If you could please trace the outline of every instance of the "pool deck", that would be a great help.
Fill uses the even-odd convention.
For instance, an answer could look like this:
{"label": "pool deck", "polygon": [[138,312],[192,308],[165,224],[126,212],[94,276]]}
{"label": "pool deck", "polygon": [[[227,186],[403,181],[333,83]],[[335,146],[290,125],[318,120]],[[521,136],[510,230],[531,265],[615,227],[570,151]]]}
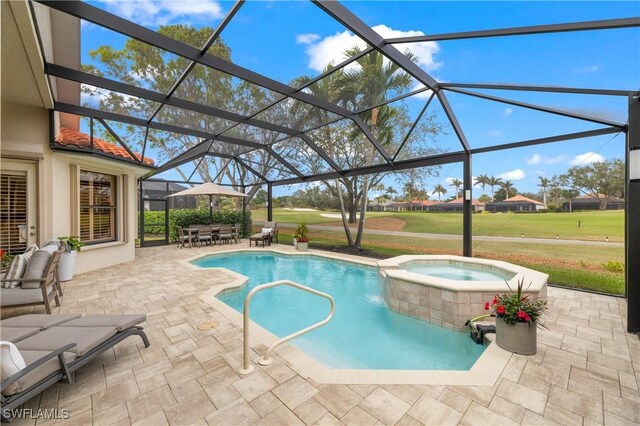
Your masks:
{"label": "pool deck", "polygon": [[[537,356],[508,355],[492,385],[465,384],[395,385],[373,379],[371,384],[327,384],[297,373],[301,369],[285,359],[287,348],[276,353],[274,364],[264,367],[255,364],[256,370],[248,376],[238,375],[242,354],[242,331],[235,320],[208,302],[214,287],[222,288],[236,282],[238,277],[220,270],[196,269],[184,263],[185,259],[218,251],[249,247],[246,241],[239,245],[177,249],[173,246],[138,249],[134,262],[78,276],[65,286],[65,295],[59,313],[147,313],[146,328],[152,347],[145,349],[139,340],[131,337],[77,372],[75,385],[59,384],[30,401],[25,408],[69,409],[70,419],[56,422],[66,424],[218,425],[223,424],[354,424],[358,425],[381,424],[640,424],[640,338],[625,332],[626,303],[624,299],[556,288],[548,288],[549,311],[545,323],[548,329],[539,331]],[[2,309],[2,318],[44,310],[36,308]],[[197,325],[212,318],[220,323],[214,330],[198,331]],[[266,350],[257,332],[252,359]],[[13,424],[36,424],[36,420],[20,420]],[[38,425],[51,424],[55,421],[40,419]]]}

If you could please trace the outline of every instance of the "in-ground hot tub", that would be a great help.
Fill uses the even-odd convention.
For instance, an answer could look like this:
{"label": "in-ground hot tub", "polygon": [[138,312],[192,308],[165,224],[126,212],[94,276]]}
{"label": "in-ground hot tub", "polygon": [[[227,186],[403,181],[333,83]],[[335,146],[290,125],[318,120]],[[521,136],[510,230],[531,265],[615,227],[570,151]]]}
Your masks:
{"label": "in-ground hot tub", "polygon": [[484,304],[492,300],[496,293],[510,292],[510,288],[516,290],[519,281],[524,281],[526,292],[534,298],[545,298],[548,275],[512,264],[506,262],[457,256],[406,255],[378,261],[379,275],[385,300],[391,309],[448,328],[460,331],[466,328],[465,323],[468,319],[485,313]]}

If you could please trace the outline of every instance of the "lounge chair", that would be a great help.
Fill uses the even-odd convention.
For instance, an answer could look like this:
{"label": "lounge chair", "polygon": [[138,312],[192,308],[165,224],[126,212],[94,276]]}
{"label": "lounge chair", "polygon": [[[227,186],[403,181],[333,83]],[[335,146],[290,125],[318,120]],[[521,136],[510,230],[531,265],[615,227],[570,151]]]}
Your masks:
{"label": "lounge chair", "polygon": [[22,277],[7,279],[0,279],[0,284],[11,283],[16,286],[6,288],[4,287],[0,288],[0,305],[3,307],[19,307],[39,305],[44,305],[47,314],[51,314],[51,301],[55,300],[56,306],[60,306],[60,302],[59,295],[62,294],[60,284],[57,279],[57,271],[60,257],[64,251],[60,250],[50,253],[45,250],[38,250],[30,259]]}
{"label": "lounge chair", "polygon": [[274,239],[278,244],[278,239],[277,222],[266,222],[261,232],[253,234],[249,238],[250,246],[251,248],[252,242],[257,246],[262,242],[263,247],[267,245],[271,245]]}
{"label": "lounge chair", "polygon": [[145,315],[91,315],[83,317],[76,315],[25,315],[0,321],[0,333],[5,351],[8,342],[14,344],[27,366],[8,377],[4,377],[5,371],[3,363],[3,376],[0,385],[3,420],[11,420],[11,411],[61,380],[73,384],[75,371],[118,343],[130,336],[139,335],[142,339],[145,347],[149,347],[150,343],[142,328],[137,325],[147,320]]}
{"label": "lounge chair", "polygon": [[279,243],[278,237],[278,233],[277,222],[269,221],[270,222],[265,222],[263,229],[271,229],[270,235],[270,239],[269,243],[271,244],[274,239],[276,243]]}

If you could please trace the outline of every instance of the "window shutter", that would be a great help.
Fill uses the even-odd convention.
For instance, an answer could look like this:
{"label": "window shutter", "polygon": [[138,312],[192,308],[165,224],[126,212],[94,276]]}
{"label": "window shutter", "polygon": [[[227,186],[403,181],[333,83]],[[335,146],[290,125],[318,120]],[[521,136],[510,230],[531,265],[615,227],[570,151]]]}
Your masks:
{"label": "window shutter", "polygon": [[[27,222],[27,175],[3,174],[0,177],[0,248],[11,254],[18,254],[24,252],[26,248],[28,228],[26,228]],[[19,225],[26,225],[23,229],[19,229]]]}

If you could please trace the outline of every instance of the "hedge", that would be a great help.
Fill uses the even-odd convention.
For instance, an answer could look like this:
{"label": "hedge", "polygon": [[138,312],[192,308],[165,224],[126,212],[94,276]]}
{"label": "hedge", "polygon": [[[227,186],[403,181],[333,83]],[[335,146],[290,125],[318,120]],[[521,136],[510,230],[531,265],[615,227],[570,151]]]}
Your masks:
{"label": "hedge", "polygon": [[[177,226],[188,227],[192,225],[205,224],[210,223],[210,213],[208,208],[202,208],[200,209],[173,209],[169,211],[169,235],[170,241],[176,241],[178,236],[177,231]],[[241,236],[248,237],[252,231],[252,222],[251,213],[248,209],[243,216],[243,211],[231,210],[233,211],[213,211],[213,223],[220,224],[241,224]],[[145,234],[164,234],[164,211],[144,211]]]}

